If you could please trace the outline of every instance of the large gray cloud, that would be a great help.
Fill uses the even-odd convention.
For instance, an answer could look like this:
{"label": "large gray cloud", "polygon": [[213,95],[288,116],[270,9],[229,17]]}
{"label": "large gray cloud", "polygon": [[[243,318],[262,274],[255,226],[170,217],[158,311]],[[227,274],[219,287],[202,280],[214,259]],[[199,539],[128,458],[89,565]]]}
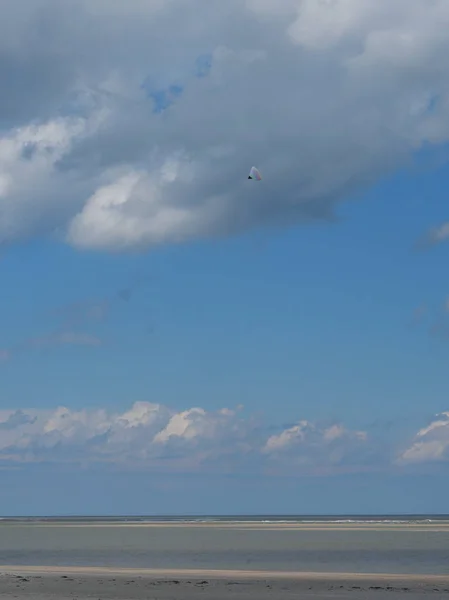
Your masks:
{"label": "large gray cloud", "polygon": [[[445,143],[449,136],[449,74],[443,59],[449,49],[449,6],[445,0],[236,0],[208,3],[197,0],[159,0],[154,2],[110,0],[24,0],[19,4],[4,0],[0,28],[0,80],[3,88],[0,103],[0,240],[11,242],[35,235],[56,235],[77,247],[118,250],[206,237],[230,235],[251,227],[332,218],[335,204],[407,161],[421,145]],[[163,112],[154,111],[153,93],[165,92],[173,103]],[[247,172],[253,163],[260,167],[265,179],[259,183],[247,181]],[[211,69],[204,67],[206,55]]]}

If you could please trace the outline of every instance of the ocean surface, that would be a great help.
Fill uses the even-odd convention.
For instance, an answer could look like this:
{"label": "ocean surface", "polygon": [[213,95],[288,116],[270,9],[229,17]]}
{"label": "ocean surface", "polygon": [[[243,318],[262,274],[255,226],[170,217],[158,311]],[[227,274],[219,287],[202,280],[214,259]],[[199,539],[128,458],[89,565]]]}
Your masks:
{"label": "ocean surface", "polygon": [[155,568],[234,569],[331,572],[449,574],[449,515],[327,516],[264,515],[256,516],[238,516],[80,517],[10,517],[0,520],[0,565],[94,566]]}

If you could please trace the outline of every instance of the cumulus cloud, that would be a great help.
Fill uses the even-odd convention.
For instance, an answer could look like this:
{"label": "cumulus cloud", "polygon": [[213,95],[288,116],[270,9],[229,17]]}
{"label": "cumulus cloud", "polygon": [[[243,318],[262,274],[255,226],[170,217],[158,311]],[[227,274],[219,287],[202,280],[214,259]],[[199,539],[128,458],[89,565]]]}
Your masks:
{"label": "cumulus cloud", "polygon": [[58,462],[105,462],[127,467],[200,469],[209,467],[221,469],[246,467],[263,469],[275,455],[283,454],[283,461],[298,470],[305,469],[310,471],[319,466],[337,467],[343,463],[356,444],[360,447],[369,443],[366,432],[353,432],[338,424],[324,427],[304,421],[275,435],[269,435],[267,427],[252,417],[243,417],[241,407],[209,411],[197,406],[179,412],[162,405],[137,401],[125,412],[113,412],[102,408],[87,410],[72,410],[64,406],[53,410],[20,410],[0,411],[0,460],[27,462],[43,461]]}
{"label": "cumulus cloud", "polygon": [[270,464],[276,468],[283,465],[287,464],[289,469],[299,469],[311,467],[315,469],[320,468],[352,467],[365,468],[372,464],[373,449],[376,453],[377,466],[381,465],[382,459],[379,447],[376,452],[366,431],[357,431],[349,430],[341,424],[321,424],[302,420],[296,424],[268,438],[262,450],[268,458]]}
{"label": "cumulus cloud", "polygon": [[[449,6],[445,0],[332,0],[233,0],[205,5],[201,0],[170,0],[121,2],[114,0],[24,0],[19,4],[4,0],[0,28],[0,76],[3,84],[0,111],[0,241],[10,243],[36,235],[53,235],[79,248],[120,251],[213,236],[227,236],[255,227],[333,218],[336,204],[409,160],[421,146],[447,142],[449,135],[449,75],[442,59],[449,50]],[[256,184],[245,179],[252,163],[261,168],[265,180]]]}
{"label": "cumulus cloud", "polygon": [[361,431],[357,432],[347,431],[342,425],[334,425],[324,428],[319,428],[314,424],[307,421],[300,421],[298,424],[284,430],[279,434],[271,436],[267,441],[265,448],[266,452],[287,451],[307,443],[315,443],[320,445],[324,442],[329,443],[344,439],[353,439],[365,441],[367,436],[366,432]]}
{"label": "cumulus cloud", "polygon": [[449,460],[449,412],[442,413],[414,435],[404,435],[399,426],[379,434],[374,427],[353,429],[340,422],[309,421],[303,419],[284,427],[278,427],[244,411],[244,407],[227,408],[211,411],[198,406],[179,410],[161,404],[141,401],[133,404],[123,411],[115,411],[103,407],[77,410],[62,406],[54,409],[28,409],[0,410],[0,463],[72,463],[84,465],[100,463],[123,469],[238,472],[297,475],[306,474],[319,475],[401,468],[410,465]]}
{"label": "cumulus cloud", "polygon": [[411,444],[402,452],[398,458],[399,464],[407,464],[424,463],[446,461],[449,459],[449,412],[444,412],[436,416],[436,418],[429,425],[419,430]]}

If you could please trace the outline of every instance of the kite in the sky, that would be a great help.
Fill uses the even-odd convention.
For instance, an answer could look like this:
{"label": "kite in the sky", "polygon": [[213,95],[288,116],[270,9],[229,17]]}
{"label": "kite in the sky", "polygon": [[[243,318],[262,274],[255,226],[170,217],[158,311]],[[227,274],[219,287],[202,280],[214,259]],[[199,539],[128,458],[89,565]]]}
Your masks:
{"label": "kite in the sky", "polygon": [[262,177],[259,171],[256,167],[253,166],[250,171],[248,178],[249,179],[260,181],[262,178]]}

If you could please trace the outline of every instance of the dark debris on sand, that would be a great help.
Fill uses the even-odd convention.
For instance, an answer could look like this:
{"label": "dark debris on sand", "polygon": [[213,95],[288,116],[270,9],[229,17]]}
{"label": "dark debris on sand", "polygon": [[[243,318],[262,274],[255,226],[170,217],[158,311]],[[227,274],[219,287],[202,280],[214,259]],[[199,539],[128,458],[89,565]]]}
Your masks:
{"label": "dark debris on sand", "polygon": [[298,580],[264,579],[257,580],[217,579],[156,579],[147,577],[131,578],[123,576],[106,577],[63,575],[52,575],[46,574],[42,576],[3,574],[0,578],[0,600],[86,600],[194,600],[198,598],[214,600],[290,600],[302,598],[312,600],[342,600],[346,599],[363,600],[380,600],[384,597],[390,600],[400,597],[409,600],[423,600],[430,597],[437,598],[449,598],[449,575],[447,585],[437,585],[433,582],[410,583],[406,581],[386,582],[376,582],[373,577],[368,581],[332,581],[328,578],[313,578]]}

